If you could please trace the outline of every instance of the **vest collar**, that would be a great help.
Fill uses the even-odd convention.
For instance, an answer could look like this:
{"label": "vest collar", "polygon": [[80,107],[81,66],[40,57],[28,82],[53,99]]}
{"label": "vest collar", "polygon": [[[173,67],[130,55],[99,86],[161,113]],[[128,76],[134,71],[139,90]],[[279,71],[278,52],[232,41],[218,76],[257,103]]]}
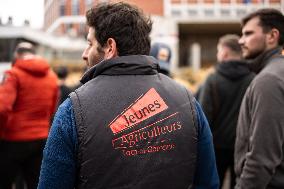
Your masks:
{"label": "vest collar", "polygon": [[83,76],[80,81],[83,84],[96,77],[99,75],[153,75],[158,73],[159,65],[158,66],[158,61],[154,58],[150,56],[142,55],[131,55],[129,56],[124,56],[116,57],[111,59],[105,60],[92,67],[88,70],[87,70]]}

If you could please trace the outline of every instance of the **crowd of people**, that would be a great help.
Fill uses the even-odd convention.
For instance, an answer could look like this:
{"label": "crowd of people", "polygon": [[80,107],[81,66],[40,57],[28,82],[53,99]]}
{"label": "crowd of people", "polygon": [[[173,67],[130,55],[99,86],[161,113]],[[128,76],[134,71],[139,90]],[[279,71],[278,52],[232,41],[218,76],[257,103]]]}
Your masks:
{"label": "crowd of people", "polygon": [[151,44],[150,36],[152,21],[137,7],[122,2],[98,4],[86,12],[86,22],[88,27],[87,46],[82,55],[87,67],[77,87],[68,87],[65,82],[68,75],[68,68],[60,67],[54,73],[46,60],[37,55],[33,44],[26,42],[19,43],[16,47],[11,69],[6,72],[0,87],[0,189],[22,188],[31,189],[114,188],[128,189],[155,188],[172,189],[221,189],[227,172],[230,176],[230,189],[265,189],[284,188],[284,59],[281,54],[284,41],[284,16],[280,11],[268,8],[255,11],[241,19],[241,36],[234,34],[227,34],[219,38],[217,46],[217,63],[214,71],[199,88],[198,94],[194,94],[186,88],[172,79],[170,69],[171,50],[168,45],[161,43]]}

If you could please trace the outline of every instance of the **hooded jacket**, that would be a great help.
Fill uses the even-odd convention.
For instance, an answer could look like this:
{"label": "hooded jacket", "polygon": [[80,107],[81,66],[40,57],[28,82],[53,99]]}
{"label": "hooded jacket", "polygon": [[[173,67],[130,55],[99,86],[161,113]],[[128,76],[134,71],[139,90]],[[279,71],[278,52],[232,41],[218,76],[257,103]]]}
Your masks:
{"label": "hooded jacket", "polygon": [[47,62],[41,58],[33,56],[23,59],[18,59],[16,61],[11,69],[5,72],[5,78],[0,86],[0,113],[1,117],[0,124],[0,139],[11,141],[27,141],[47,138],[50,125],[50,119],[55,110],[58,97],[57,76],[51,71]]}
{"label": "hooded jacket", "polygon": [[210,74],[202,87],[201,92],[199,97],[199,101],[209,122],[210,127],[212,131],[214,144],[216,148],[230,149],[234,149],[235,136],[236,132],[236,128],[240,105],[244,94],[247,88],[254,76],[254,73],[250,71],[247,63],[243,61],[229,61],[227,62],[223,62],[217,65],[214,73]]}
{"label": "hooded jacket", "polygon": [[284,148],[284,91],[284,59],[281,55],[282,48],[277,48],[266,52],[257,57],[251,65],[254,70],[258,74],[251,83],[247,90],[242,102],[237,128],[237,134],[235,150],[235,170],[237,178],[237,182],[236,189],[269,189],[284,188]]}

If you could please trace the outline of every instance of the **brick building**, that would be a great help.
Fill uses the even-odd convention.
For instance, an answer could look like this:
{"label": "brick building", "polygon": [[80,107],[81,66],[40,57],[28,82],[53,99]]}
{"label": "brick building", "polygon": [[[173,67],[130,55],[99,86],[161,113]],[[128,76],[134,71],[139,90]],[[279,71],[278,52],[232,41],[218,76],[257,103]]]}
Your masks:
{"label": "brick building", "polygon": [[[213,65],[216,61],[216,46],[218,38],[223,34],[232,33],[241,34],[239,22],[241,17],[252,11],[256,10],[260,8],[269,7],[279,9],[284,9],[284,0],[154,0],[150,1],[146,0],[123,0],[129,3],[134,4],[143,9],[145,13],[150,15],[154,21],[153,31],[151,35],[153,41],[161,41],[169,44],[173,51],[173,69],[182,66],[191,66],[195,69],[199,69],[200,66]],[[110,0],[45,0],[45,16],[44,28],[46,32],[61,35],[68,35],[76,37],[83,37],[86,33],[84,12],[98,2],[106,2]],[[113,2],[117,2],[122,0],[111,0]]]}
{"label": "brick building", "polygon": [[[75,36],[79,36],[84,35],[86,31],[82,23],[84,23],[84,15],[87,9],[91,8],[94,5],[99,2],[107,2],[104,0],[44,0],[44,30],[50,33],[54,33],[58,35],[67,34]],[[128,0],[127,2],[137,5],[145,11],[146,13],[151,14],[163,16],[163,0],[154,0],[151,4],[143,0]],[[118,0],[111,2],[119,2]]]}

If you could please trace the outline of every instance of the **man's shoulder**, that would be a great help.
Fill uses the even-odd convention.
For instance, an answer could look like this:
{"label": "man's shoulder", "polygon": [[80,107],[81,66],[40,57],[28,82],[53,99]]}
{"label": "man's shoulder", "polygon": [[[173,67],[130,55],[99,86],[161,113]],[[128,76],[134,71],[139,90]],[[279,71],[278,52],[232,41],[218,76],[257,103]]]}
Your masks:
{"label": "man's shoulder", "polygon": [[263,70],[266,70],[270,68],[280,68],[284,69],[284,56],[280,55],[278,56],[276,56],[270,59],[267,65]]}
{"label": "man's shoulder", "polygon": [[282,59],[283,62],[272,62],[268,65],[258,74],[255,77],[252,81],[248,90],[252,93],[258,96],[264,94],[271,94],[275,92],[275,89],[278,89],[283,88],[284,79],[284,59]]}
{"label": "man's shoulder", "polygon": [[205,89],[206,87],[210,87],[211,89],[211,86],[216,84],[216,82],[218,82],[220,78],[217,77],[219,77],[218,74],[220,73],[218,73],[216,71],[209,73],[209,74],[206,78],[204,84]]}
{"label": "man's shoulder", "polygon": [[73,105],[70,99],[71,98],[67,98],[66,100],[62,102],[63,103],[59,105],[57,112],[55,116],[60,118],[58,120],[68,119],[69,121],[73,115]]}
{"label": "man's shoulder", "polygon": [[268,81],[272,79],[279,79],[283,81],[284,81],[284,57],[282,56],[278,56],[280,57],[276,57],[272,59],[271,59],[267,66],[256,76],[255,81],[255,82],[259,82]]}
{"label": "man's shoulder", "polygon": [[20,71],[21,73],[21,70],[20,69],[16,67],[14,67],[10,68],[10,69],[5,71],[3,75],[3,78],[7,79],[9,77],[13,77],[17,78],[19,74]]}

